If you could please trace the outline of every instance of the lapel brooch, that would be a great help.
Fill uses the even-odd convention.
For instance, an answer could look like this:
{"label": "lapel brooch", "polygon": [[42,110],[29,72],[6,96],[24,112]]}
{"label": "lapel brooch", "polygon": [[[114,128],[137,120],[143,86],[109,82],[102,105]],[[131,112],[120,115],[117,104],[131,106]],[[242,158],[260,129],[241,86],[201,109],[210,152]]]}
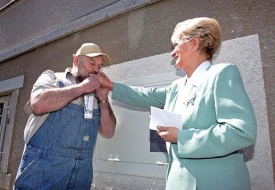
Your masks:
{"label": "lapel brooch", "polygon": [[196,96],[196,94],[191,95],[193,96],[190,96],[190,98],[182,103],[187,107],[190,105],[192,105],[193,107]]}

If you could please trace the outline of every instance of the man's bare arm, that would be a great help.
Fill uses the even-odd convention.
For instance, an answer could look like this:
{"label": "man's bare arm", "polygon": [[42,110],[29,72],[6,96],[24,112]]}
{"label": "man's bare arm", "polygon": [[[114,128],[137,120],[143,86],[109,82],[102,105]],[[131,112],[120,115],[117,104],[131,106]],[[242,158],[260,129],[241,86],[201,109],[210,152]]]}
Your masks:
{"label": "man's bare arm", "polygon": [[108,99],[104,102],[99,102],[101,115],[100,120],[100,125],[99,132],[103,137],[107,138],[111,138],[113,137],[115,133],[116,123],[116,119],[112,109],[108,100]]}
{"label": "man's bare arm", "polygon": [[61,88],[52,88],[45,90],[41,93],[33,97],[30,102],[32,110],[34,113],[39,115],[58,110],[62,108],[72,101],[80,96],[85,93],[89,93],[97,90],[101,87],[97,80],[92,77],[89,77],[82,82],[78,84]]}

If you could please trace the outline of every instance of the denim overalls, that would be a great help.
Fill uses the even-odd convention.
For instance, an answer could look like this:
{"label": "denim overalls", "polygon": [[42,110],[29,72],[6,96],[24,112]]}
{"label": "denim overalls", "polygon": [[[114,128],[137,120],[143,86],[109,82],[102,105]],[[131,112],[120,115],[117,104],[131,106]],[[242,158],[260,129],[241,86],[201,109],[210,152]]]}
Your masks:
{"label": "denim overalls", "polygon": [[26,145],[19,168],[15,183],[15,189],[38,190],[70,190],[90,190],[93,176],[92,157],[98,131],[100,114],[99,109],[94,109],[93,119],[83,119],[84,111],[82,106],[70,103],[60,110],[51,113],[47,119]]}

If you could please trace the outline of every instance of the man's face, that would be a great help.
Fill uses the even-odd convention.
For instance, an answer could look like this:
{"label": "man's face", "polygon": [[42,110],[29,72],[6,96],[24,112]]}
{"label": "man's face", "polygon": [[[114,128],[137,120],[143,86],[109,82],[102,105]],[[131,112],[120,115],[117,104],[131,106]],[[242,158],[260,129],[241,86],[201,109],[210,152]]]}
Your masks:
{"label": "man's face", "polygon": [[74,65],[78,68],[78,72],[76,74],[78,79],[81,81],[85,79],[91,75],[97,74],[99,72],[103,65],[103,60],[101,56],[94,57],[90,57],[83,55],[79,55],[81,56],[78,56],[77,64]]}

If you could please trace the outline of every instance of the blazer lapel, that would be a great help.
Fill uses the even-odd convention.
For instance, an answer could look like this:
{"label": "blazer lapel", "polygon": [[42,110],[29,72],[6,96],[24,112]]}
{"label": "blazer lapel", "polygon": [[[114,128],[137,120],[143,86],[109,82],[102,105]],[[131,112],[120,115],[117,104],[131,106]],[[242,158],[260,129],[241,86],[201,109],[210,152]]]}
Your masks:
{"label": "blazer lapel", "polygon": [[182,84],[181,83],[186,80],[186,76],[182,78],[182,80],[173,87],[170,94],[168,95],[170,96],[168,100],[169,102],[165,104],[164,110],[171,111],[173,111],[175,106],[176,100],[177,102],[179,87],[180,89],[180,85],[184,85]]}

